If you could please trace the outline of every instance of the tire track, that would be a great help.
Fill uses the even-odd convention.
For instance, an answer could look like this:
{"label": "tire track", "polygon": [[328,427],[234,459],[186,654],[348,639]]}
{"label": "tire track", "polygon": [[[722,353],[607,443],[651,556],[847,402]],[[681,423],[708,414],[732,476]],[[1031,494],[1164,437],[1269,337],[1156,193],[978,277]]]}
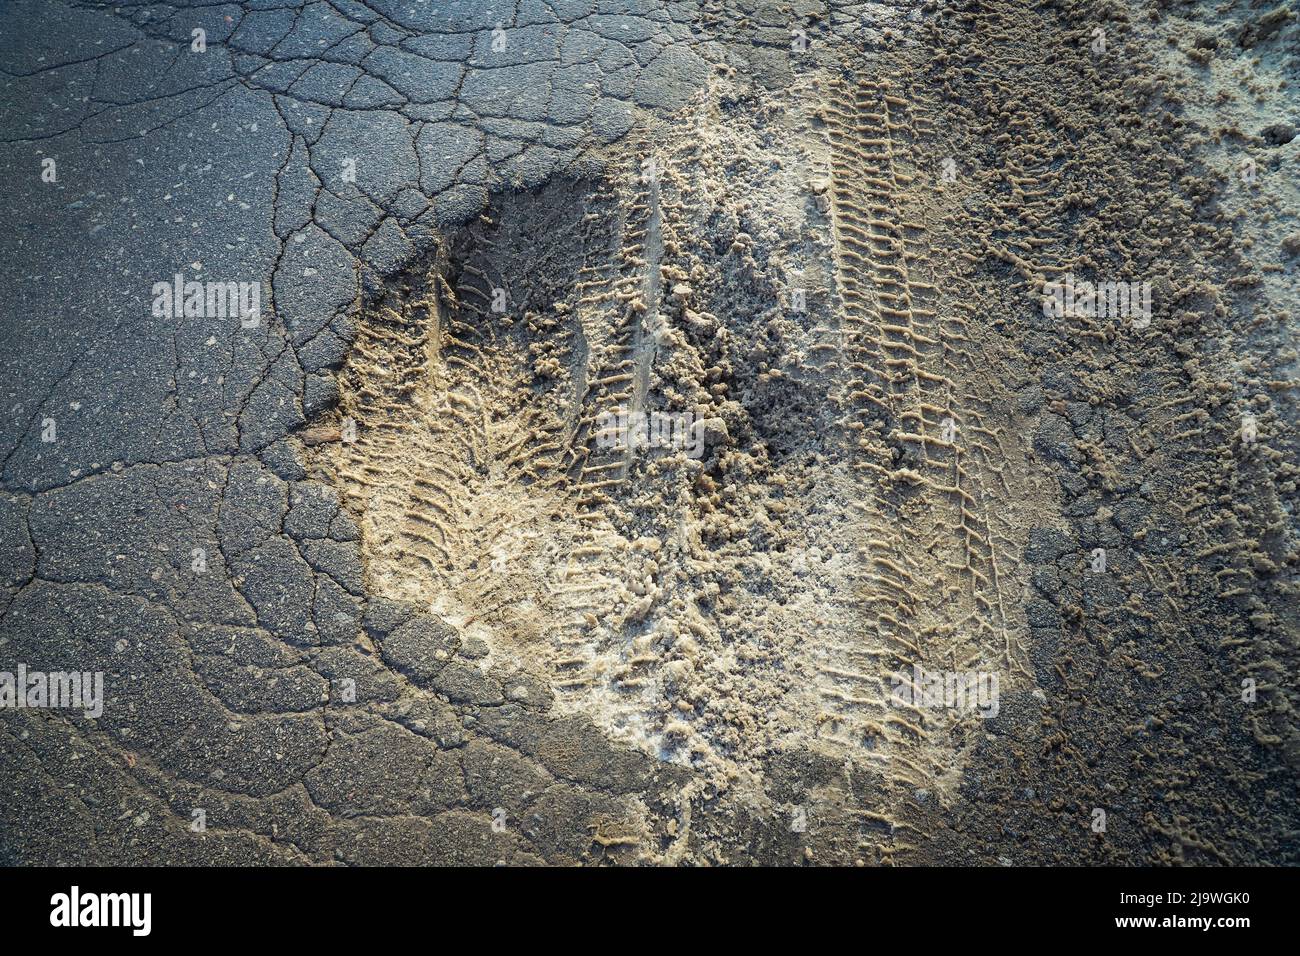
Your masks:
{"label": "tire track", "polygon": [[833,76],[824,115],[831,148],[831,207],[844,335],[843,400],[850,443],[849,461],[858,485],[855,538],[861,542],[857,579],[860,622],[855,632],[826,640],[816,656],[824,721],[849,755],[882,766],[891,794],[881,808],[862,811],[888,828],[887,854],[914,848],[925,827],[910,791],[952,795],[979,719],[968,713],[892,703],[886,676],[910,673],[913,666],[952,672],[998,670],[1004,689],[1013,670],[1023,670],[1007,591],[1013,528],[993,528],[993,503],[1012,491],[1005,468],[1012,455],[994,410],[1000,389],[980,364],[986,360],[977,327],[942,290],[952,279],[951,259],[934,245],[952,240],[933,209],[938,155],[930,99],[912,82],[907,60],[883,55],[867,73]]}

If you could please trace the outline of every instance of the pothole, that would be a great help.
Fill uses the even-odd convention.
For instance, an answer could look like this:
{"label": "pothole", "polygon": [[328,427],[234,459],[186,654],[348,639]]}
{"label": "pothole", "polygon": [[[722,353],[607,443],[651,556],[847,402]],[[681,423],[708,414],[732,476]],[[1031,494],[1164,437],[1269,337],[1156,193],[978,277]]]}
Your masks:
{"label": "pothole", "polygon": [[972,714],[897,707],[890,677],[918,665],[949,669],[998,668],[1008,676],[1021,657],[1007,593],[1015,575],[997,556],[1014,531],[1010,514],[991,515],[984,490],[993,453],[1011,457],[994,402],[963,390],[962,368],[977,362],[968,330],[940,315],[937,271],[908,184],[923,123],[885,114],[889,93],[862,79],[822,79],[798,101],[833,104],[817,123],[710,91],[671,137],[631,142],[598,180],[557,179],[535,192],[498,195],[485,214],[450,238],[437,258],[399,280],[364,316],[341,382],[340,418],[355,422],[355,440],[321,447],[361,531],[371,593],[426,606],[490,648],[493,662],[523,667],[550,685],[557,714],[587,715],[612,739],[701,771],[721,787],[751,781],[760,795],[766,767],[792,750],[809,749],[881,782],[870,810],[891,829],[906,825],[883,812],[891,790],[951,790],[980,723]]}

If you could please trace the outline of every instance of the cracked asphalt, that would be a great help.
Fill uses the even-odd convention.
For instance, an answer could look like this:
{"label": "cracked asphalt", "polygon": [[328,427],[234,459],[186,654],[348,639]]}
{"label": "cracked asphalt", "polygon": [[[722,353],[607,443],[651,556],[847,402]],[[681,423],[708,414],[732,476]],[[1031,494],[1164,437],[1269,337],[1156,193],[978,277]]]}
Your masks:
{"label": "cracked asphalt", "polygon": [[[4,656],[49,663],[74,658],[109,675],[103,723],[4,717],[2,859],[12,863],[565,862],[625,851],[614,835],[644,809],[624,797],[678,789],[680,774],[610,745],[588,727],[544,718],[540,691],[524,703],[461,658],[443,668],[427,694],[357,644],[439,624],[365,598],[355,526],[341,514],[333,489],[309,481],[286,437],[338,398],[333,375],[354,336],[353,315],[364,291],[486,206],[490,189],[533,187],[628,132],[639,113],[678,109],[707,77],[712,38],[699,4],[670,2],[251,2],[240,4],[34,3],[9,4],[0,15],[0,140],[5,172],[3,420],[1,501]],[[179,272],[194,281],[261,281],[267,321],[250,330],[153,317],[151,287]],[[527,839],[493,824],[492,809],[521,813],[525,803],[539,820]],[[341,679],[354,683],[357,706],[335,714]],[[771,12],[772,45],[785,47],[788,15]],[[201,836],[190,829],[197,807],[212,824]],[[43,159],[55,159],[56,181],[41,181]],[[58,440],[42,442],[42,422],[53,419]],[[492,50],[496,28],[509,30],[505,50]]]}
{"label": "cracked asphalt", "polygon": [[[488,648],[429,609],[377,596],[367,583],[360,531],[333,486],[310,472],[300,432],[333,410],[362,309],[411,264],[436,254],[443,237],[481,216],[495,195],[533,190],[559,177],[595,175],[633,131],[652,138],[720,75],[739,75],[761,92],[792,84],[791,29],[807,30],[814,64],[832,63],[831,51],[917,28],[923,5],[804,0],[349,0],[158,3],[13,0],[0,9],[0,289],[0,665],[105,672],[104,717],[24,709],[0,712],[0,862],[7,864],[401,864],[794,863],[814,860],[801,833],[770,808],[726,803],[695,769],[616,742],[585,717],[553,709],[553,689],[530,672],[487,666]],[[974,837],[944,835],[921,861],[997,863],[1002,841],[1018,842],[1017,858],[1053,862],[1044,822],[1007,824],[981,808],[993,778],[1018,771],[982,750],[955,812]],[[261,283],[260,322],[194,321],[155,314],[155,287],[181,273],[185,281]],[[791,750],[771,772],[781,806],[816,788],[851,794],[863,786],[830,757]],[[1280,862],[1288,817],[1275,801],[1295,790],[1294,766],[1271,756],[1256,763],[1267,838],[1243,858]],[[1046,753],[1060,742],[1028,731],[1038,706],[1023,694],[1008,703],[1007,733]],[[1119,861],[1179,859],[1200,844],[1171,834]],[[862,862],[853,839],[819,847],[819,861]],[[1030,543],[1052,561],[1069,549],[1042,531]],[[1047,672],[1067,655],[1043,638]]]}

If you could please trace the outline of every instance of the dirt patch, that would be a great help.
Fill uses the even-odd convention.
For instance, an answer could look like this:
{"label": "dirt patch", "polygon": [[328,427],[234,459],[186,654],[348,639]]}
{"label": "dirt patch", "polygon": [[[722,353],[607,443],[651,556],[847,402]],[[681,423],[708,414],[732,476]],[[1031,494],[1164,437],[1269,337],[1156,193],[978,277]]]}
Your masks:
{"label": "dirt patch", "polygon": [[[853,56],[811,60],[778,92],[720,73],[672,125],[647,129],[593,163],[591,176],[495,197],[486,214],[446,240],[436,260],[400,277],[364,316],[343,380],[339,421],[355,424],[355,439],[320,448],[361,528],[371,593],[424,605],[485,649],[486,662],[527,671],[554,695],[553,716],[589,716],[610,740],[696,772],[694,846],[716,860],[814,851],[823,861],[1252,859],[1265,845],[1230,848],[1205,834],[1283,812],[1268,781],[1294,760],[1296,736],[1282,679],[1294,652],[1295,616],[1283,610],[1294,568],[1294,471],[1275,450],[1290,440],[1259,372],[1241,376],[1254,283],[1223,226],[1156,76],[1127,48],[1125,23],[1084,9],[951,6],[900,38],[881,37]],[[899,676],[929,673],[994,675],[1000,699],[992,713],[898,699]],[[1126,312],[1051,312],[1051,289],[1086,283],[1143,286]],[[1261,706],[1243,706],[1242,680],[1270,689]],[[1098,808],[1111,815],[1109,836],[1092,829]],[[1245,415],[1268,437],[1243,440]]]}

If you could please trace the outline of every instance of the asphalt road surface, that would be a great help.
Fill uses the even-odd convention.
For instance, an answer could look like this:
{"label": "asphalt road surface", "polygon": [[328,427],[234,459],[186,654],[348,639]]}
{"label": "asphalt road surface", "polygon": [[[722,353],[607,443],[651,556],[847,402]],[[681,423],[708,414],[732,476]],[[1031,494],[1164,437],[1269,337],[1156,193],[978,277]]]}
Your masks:
{"label": "asphalt road surface", "polygon": [[[0,673],[0,861],[9,864],[1295,864],[1298,860],[1296,336],[1298,36],[1294,4],[1025,3],[645,0],[257,0],[189,5],[12,0],[0,10]],[[27,692],[59,671],[103,680],[95,707]]]}

